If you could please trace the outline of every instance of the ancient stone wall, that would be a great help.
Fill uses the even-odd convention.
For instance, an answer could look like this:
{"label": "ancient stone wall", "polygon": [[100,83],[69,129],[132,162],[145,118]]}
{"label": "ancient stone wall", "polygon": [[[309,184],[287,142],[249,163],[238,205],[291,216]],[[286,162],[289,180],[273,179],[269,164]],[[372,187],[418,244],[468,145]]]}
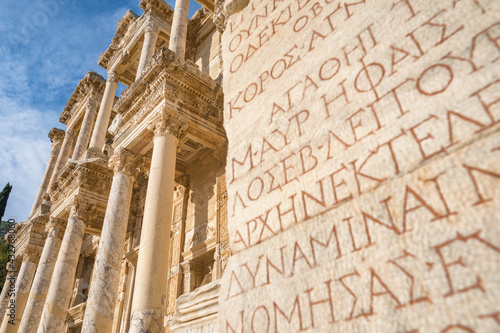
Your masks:
{"label": "ancient stone wall", "polygon": [[221,312],[219,326],[222,332],[430,332],[494,332],[500,330],[500,231],[498,225],[500,201],[500,2],[493,0],[290,0],[251,0],[247,7],[229,17],[223,39],[225,112],[225,125],[229,143],[227,166],[229,236],[233,253],[221,285]]}

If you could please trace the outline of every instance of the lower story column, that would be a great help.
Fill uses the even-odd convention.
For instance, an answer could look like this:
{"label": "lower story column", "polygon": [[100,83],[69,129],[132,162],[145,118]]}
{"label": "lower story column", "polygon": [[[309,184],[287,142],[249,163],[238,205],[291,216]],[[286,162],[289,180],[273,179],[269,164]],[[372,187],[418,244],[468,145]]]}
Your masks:
{"label": "lower story column", "polygon": [[40,250],[37,246],[28,245],[23,256],[23,260],[15,285],[15,292],[10,299],[0,330],[1,333],[14,333],[18,332],[20,321],[23,315],[29,292],[40,256]]}
{"label": "lower story column", "polygon": [[94,267],[92,282],[83,322],[82,331],[87,333],[96,332],[111,332],[113,324],[113,317],[119,282],[123,254],[129,215],[130,205],[137,163],[136,155],[122,148],[116,151],[109,161],[109,166],[115,171],[106,210],[101,237]]}
{"label": "lower story column", "polygon": [[62,220],[58,219],[51,219],[47,227],[47,236],[33,283],[22,320],[19,328],[20,332],[36,332],[40,320],[47,295],[50,283],[61,244],[64,232],[64,224]]}
{"label": "lower story column", "polygon": [[145,204],[143,224],[141,234],[141,238],[132,308],[132,317],[130,333],[150,332],[155,333],[162,332],[167,299],[166,295],[169,267],[170,234],[171,230],[177,145],[180,134],[187,126],[176,113],[164,111],[155,122],[150,125],[155,132],[152,159]]}
{"label": "lower story column", "polygon": [[75,199],[70,208],[69,218],[55,266],[39,326],[38,333],[56,333],[63,332],[65,321],[74,283],[76,270],[82,246],[85,229],[85,222],[89,221],[94,209],[93,205],[86,201],[81,199]]}

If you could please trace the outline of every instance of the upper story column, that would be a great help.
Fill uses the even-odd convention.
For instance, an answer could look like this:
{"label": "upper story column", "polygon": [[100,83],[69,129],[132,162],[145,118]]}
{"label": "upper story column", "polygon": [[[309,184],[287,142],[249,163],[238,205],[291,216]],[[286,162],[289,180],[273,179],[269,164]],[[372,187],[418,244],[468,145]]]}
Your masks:
{"label": "upper story column", "polygon": [[113,318],[119,284],[122,260],[127,229],[133,186],[138,164],[138,156],[123,148],[119,148],[109,160],[109,167],[113,169],[114,175],[109,197],[96,259],[92,277],[92,281],[83,322],[82,332],[111,332],[113,324]]}
{"label": "upper story column", "polygon": [[140,77],[145,68],[147,64],[152,58],[154,54],[155,50],[156,43],[158,38],[159,29],[156,23],[150,21],[146,24],[145,31],[144,41],[141,53],[138,69],[137,68],[136,81]]}
{"label": "upper story column", "polygon": [[96,106],[94,101],[88,101],[86,106],[86,110],[75,146],[72,157],[72,161],[78,160],[87,148],[90,140],[92,129],[96,115],[97,111],[96,110]]}
{"label": "upper story column", "polygon": [[63,332],[65,322],[68,309],[72,294],[76,271],[85,232],[85,224],[89,222],[95,210],[95,206],[85,200],[76,197],[70,207],[70,213],[60,249],[57,258],[49,288],[38,329],[38,333],[57,332]]}
{"label": "upper story column", "polygon": [[44,175],[32,208],[30,215],[31,218],[39,206],[42,202],[44,194],[47,192],[49,183],[55,167],[61,148],[64,138],[64,131],[56,128],[53,128],[48,135],[52,142],[51,153]]}
{"label": "upper story column", "polygon": [[166,288],[168,279],[169,265],[170,236],[172,220],[172,213],[175,179],[176,152],[179,138],[183,130],[187,129],[187,124],[176,114],[172,112],[163,112],[157,120],[150,124],[150,128],[155,132],[153,151],[145,204],[140,246],[132,308],[132,319],[129,333],[136,333],[145,332],[158,333],[163,331],[163,312],[166,308]]}
{"label": "upper story column", "polygon": [[93,148],[101,152],[104,146],[106,134],[108,127],[112,109],[118,84],[118,76],[113,72],[108,72],[108,78],[106,84],[105,91],[101,103],[95,126],[92,135],[89,148]]}
{"label": "upper story column", "polygon": [[51,189],[52,185],[55,183],[60,172],[66,164],[69,158],[74,138],[74,132],[71,128],[66,130],[63,143],[60,151],[48,185],[47,188],[48,193]]}
{"label": "upper story column", "polygon": [[176,53],[180,58],[184,59],[185,55],[187,35],[188,22],[189,0],[176,0],[169,43],[169,49]]}

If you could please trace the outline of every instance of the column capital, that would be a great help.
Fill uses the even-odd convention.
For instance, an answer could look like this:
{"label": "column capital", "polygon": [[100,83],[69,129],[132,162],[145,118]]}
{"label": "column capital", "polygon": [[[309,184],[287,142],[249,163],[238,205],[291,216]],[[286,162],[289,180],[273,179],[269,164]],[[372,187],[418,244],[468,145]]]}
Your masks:
{"label": "column capital", "polygon": [[148,21],[145,26],[144,31],[147,33],[153,33],[158,34],[160,31],[158,24],[151,20],[148,20]]}
{"label": "column capital", "polygon": [[64,235],[65,226],[66,222],[62,219],[56,218],[51,217],[49,221],[46,226],[47,238],[49,237],[53,237],[62,240]]}
{"label": "column capital", "polygon": [[96,208],[95,204],[83,199],[79,198],[74,198],[71,204],[68,208],[70,215],[70,217],[74,217],[83,221],[87,224],[90,220],[90,219],[94,217],[96,213]]}
{"label": "column capital", "polygon": [[117,83],[119,79],[119,75],[115,72],[113,71],[109,71],[107,74],[107,82],[110,82]]}
{"label": "column capital", "polygon": [[42,250],[43,249],[38,246],[28,244],[25,249],[24,251],[23,258],[23,262],[39,263],[37,262],[39,261],[41,254]]}
{"label": "column capital", "polygon": [[108,167],[112,169],[115,174],[120,173],[126,174],[126,175],[134,177],[136,176],[138,167],[140,166],[141,158],[137,154],[133,153],[128,150],[124,148],[118,148],[110,158],[108,163]]}
{"label": "column capital", "polygon": [[188,128],[188,122],[176,112],[168,110],[162,110],[149,124],[147,128],[155,133],[155,137],[170,134],[174,136],[178,139],[182,136],[183,132]]}
{"label": "column capital", "polygon": [[73,137],[75,132],[74,132],[73,128],[67,128],[65,132],[65,137],[70,138],[72,138]]}
{"label": "column capital", "polygon": [[53,146],[61,145],[64,139],[65,133],[65,131],[57,128],[52,128],[49,133],[48,136],[53,144]]}

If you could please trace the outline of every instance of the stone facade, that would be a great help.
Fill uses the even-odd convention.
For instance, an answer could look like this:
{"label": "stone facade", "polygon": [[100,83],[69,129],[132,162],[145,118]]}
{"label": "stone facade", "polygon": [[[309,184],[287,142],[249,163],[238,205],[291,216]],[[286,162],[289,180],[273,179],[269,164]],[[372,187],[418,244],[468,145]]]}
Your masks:
{"label": "stone facade", "polygon": [[[51,129],[52,152],[28,220],[16,226],[16,263],[8,269],[16,274],[15,295],[9,300],[6,291],[0,295],[1,333],[10,332],[154,332],[379,332],[410,333],[495,332],[500,330],[500,231],[498,224],[500,202],[500,2],[493,0],[396,0],[392,1],[282,0],[202,0],[203,8],[188,20],[188,0],[177,0],[173,10],[164,0],[141,0],[142,16],[128,11],[120,21],[110,47],[97,60],[107,72],[107,79],[90,71],[79,83],[59,118],[67,130]],[[5,306],[14,302],[16,317],[12,320]],[[115,97],[119,82],[127,88]]]}

